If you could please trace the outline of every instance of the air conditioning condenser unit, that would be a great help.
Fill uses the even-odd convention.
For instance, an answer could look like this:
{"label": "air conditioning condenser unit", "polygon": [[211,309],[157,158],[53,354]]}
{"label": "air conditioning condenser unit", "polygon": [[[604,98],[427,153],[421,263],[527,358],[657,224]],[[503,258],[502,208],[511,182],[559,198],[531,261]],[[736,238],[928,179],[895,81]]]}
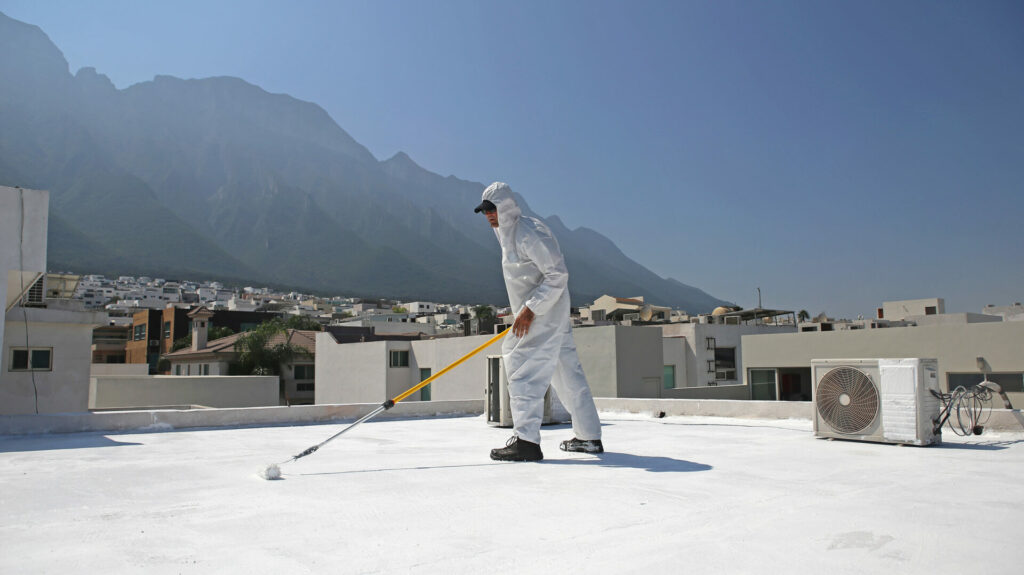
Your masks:
{"label": "air conditioning condenser unit", "polygon": [[815,436],[820,437],[917,445],[941,444],[941,430],[935,430],[941,408],[940,400],[930,391],[939,392],[937,361],[933,359],[902,358],[898,359],[843,359],[813,360],[811,364],[813,381],[814,425]]}

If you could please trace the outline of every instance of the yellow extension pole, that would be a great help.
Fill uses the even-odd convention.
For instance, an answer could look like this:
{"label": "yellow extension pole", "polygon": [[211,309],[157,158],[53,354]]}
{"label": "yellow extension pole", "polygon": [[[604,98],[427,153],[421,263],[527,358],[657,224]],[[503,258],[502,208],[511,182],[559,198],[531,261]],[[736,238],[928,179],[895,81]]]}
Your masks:
{"label": "yellow extension pole", "polygon": [[[511,329],[511,327],[491,338],[439,372],[424,380],[392,399],[386,401],[372,411],[324,441],[307,449],[281,464],[296,460],[316,452],[320,447],[362,423],[389,409],[399,402],[407,398],[412,394],[453,369],[507,335]],[[271,466],[275,469],[275,479],[280,473],[276,464]]]}

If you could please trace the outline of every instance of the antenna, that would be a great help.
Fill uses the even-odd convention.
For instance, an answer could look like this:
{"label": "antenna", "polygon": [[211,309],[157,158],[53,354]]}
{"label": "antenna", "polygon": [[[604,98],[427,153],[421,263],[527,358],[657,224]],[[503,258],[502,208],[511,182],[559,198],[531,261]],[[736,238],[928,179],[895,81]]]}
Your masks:
{"label": "antenna", "polygon": [[761,296],[761,292],[760,287],[757,287],[758,297],[758,309],[761,309],[762,307]]}

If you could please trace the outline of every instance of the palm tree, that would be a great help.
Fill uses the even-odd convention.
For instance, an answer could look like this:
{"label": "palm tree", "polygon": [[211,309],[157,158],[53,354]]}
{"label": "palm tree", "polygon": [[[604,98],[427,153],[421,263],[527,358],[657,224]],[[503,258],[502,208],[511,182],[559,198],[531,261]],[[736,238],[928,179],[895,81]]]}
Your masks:
{"label": "palm tree", "polygon": [[495,315],[494,310],[491,306],[487,305],[478,305],[473,308],[476,318],[483,320],[491,320],[495,319]]}
{"label": "palm tree", "polygon": [[[283,387],[283,381],[280,377],[281,365],[292,362],[296,357],[310,357],[310,353],[306,349],[287,342],[288,329],[281,320],[276,318],[261,324],[254,329],[239,336],[235,343],[235,349],[239,356],[237,361],[240,373],[255,375],[279,375],[280,394],[287,400]],[[285,341],[281,343],[271,344],[275,337],[281,334],[285,335]]]}
{"label": "palm tree", "polygon": [[798,321],[803,322],[807,321],[811,318],[810,317],[809,313],[805,310],[800,310],[797,315]]}

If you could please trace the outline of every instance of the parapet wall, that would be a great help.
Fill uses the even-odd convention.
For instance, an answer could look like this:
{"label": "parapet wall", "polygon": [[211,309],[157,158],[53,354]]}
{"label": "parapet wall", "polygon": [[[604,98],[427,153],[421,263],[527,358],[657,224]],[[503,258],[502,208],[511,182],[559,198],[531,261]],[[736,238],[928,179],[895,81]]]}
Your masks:
{"label": "parapet wall", "polygon": [[199,376],[95,375],[90,378],[88,409],[138,409],[151,406],[198,405],[215,408],[237,408],[278,405],[279,399],[279,378],[275,376]]}
{"label": "parapet wall", "polygon": [[[186,428],[275,425],[317,423],[357,419],[376,408],[381,404],[346,404],[342,405],[320,405],[257,407],[226,409],[148,410],[0,416],[0,435],[10,435],[112,431],[155,431]],[[484,400],[442,401],[400,403],[376,417],[380,419],[391,417],[416,417],[456,415],[478,415],[483,412]]]}
{"label": "parapet wall", "polygon": [[767,401],[716,399],[644,399],[622,398],[595,398],[595,402],[600,412],[608,412],[647,413],[657,415],[662,412],[667,416],[710,416],[755,419],[810,419],[814,416],[813,405],[809,402]]}
{"label": "parapet wall", "polygon": [[[232,409],[177,409],[0,416],[0,435],[125,431],[159,431],[172,429],[278,425],[320,423],[358,419],[380,405],[379,404],[349,404],[238,408]],[[808,402],[652,399],[595,398],[596,405],[602,414],[627,413],[661,416],[704,416],[749,419],[812,419],[814,406]],[[481,415],[484,410],[484,400],[450,400],[400,403],[377,418],[416,417],[471,416]],[[989,431],[1024,431],[1024,414],[1019,410],[993,409],[984,426]]]}

